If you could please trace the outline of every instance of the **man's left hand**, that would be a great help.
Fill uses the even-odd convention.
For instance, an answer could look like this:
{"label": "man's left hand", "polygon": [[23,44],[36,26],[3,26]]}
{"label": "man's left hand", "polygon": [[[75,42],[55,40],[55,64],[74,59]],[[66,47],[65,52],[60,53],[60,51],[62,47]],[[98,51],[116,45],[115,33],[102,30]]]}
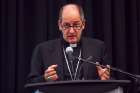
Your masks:
{"label": "man's left hand", "polygon": [[97,68],[98,74],[101,80],[106,80],[110,79],[110,66],[108,64],[106,68],[102,68],[102,67],[98,65],[96,66]]}

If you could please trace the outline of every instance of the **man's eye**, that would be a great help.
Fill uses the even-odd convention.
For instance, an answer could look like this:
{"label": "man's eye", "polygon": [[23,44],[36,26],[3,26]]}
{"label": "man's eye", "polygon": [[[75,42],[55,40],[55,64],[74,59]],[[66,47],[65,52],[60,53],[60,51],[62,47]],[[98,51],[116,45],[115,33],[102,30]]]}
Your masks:
{"label": "man's eye", "polygon": [[79,27],[81,25],[76,25],[74,26]]}
{"label": "man's eye", "polygon": [[62,25],[71,25],[69,23],[65,23]]}
{"label": "man's eye", "polygon": [[74,27],[80,27],[80,25],[74,25]]}
{"label": "man's eye", "polygon": [[64,25],[65,28],[69,28],[71,26],[67,25]]}
{"label": "man's eye", "polygon": [[69,27],[71,26],[69,24],[65,24],[62,26]]}
{"label": "man's eye", "polygon": [[73,25],[78,26],[82,25],[78,23],[77,24],[73,24]]}

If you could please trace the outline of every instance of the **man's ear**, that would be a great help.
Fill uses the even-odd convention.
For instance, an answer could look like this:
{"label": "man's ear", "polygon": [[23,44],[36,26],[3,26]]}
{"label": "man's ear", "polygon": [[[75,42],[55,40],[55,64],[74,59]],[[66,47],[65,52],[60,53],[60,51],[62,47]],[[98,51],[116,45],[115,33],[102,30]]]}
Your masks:
{"label": "man's ear", "polygon": [[58,26],[60,31],[62,31],[62,29],[61,22],[63,21],[59,20],[58,21]]}
{"label": "man's ear", "polygon": [[82,29],[85,29],[85,23],[86,21],[84,19]]}

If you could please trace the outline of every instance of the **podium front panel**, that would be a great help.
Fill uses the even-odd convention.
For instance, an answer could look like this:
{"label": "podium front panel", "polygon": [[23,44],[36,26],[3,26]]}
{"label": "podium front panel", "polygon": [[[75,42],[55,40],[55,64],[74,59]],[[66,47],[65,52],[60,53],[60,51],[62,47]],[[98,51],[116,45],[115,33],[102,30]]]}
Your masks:
{"label": "podium front panel", "polygon": [[108,80],[104,81],[100,80],[87,80],[81,81],[82,80],[78,81],[66,81],[52,82],[42,83],[29,85],[28,87],[34,87],[34,89],[40,89],[38,90],[42,93],[128,93],[130,85],[130,81],[124,80]]}

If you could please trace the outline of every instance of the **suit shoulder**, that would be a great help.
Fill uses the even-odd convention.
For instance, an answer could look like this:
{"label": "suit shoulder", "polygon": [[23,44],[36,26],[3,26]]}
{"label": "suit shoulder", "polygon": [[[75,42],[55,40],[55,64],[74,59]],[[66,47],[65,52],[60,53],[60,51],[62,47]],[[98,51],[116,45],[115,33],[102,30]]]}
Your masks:
{"label": "suit shoulder", "polygon": [[103,45],[105,43],[101,40],[92,38],[86,38],[88,37],[82,39],[85,40],[83,41],[90,43],[90,44],[99,45]]}
{"label": "suit shoulder", "polygon": [[39,43],[36,47],[40,48],[39,47],[43,48],[43,47],[47,48],[51,48],[52,46],[52,48],[57,45],[58,45],[59,42],[60,44],[60,39],[53,39],[55,40],[50,40],[40,43]]}

